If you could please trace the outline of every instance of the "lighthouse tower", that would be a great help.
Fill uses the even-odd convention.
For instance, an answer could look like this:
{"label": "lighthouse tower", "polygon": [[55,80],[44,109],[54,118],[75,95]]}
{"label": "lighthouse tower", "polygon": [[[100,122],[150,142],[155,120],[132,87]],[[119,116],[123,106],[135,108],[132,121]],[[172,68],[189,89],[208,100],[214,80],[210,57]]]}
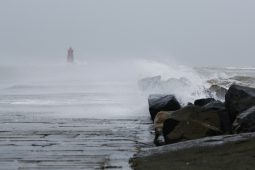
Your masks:
{"label": "lighthouse tower", "polygon": [[67,62],[69,63],[73,63],[74,61],[74,57],[73,53],[74,53],[73,49],[70,47],[67,52]]}

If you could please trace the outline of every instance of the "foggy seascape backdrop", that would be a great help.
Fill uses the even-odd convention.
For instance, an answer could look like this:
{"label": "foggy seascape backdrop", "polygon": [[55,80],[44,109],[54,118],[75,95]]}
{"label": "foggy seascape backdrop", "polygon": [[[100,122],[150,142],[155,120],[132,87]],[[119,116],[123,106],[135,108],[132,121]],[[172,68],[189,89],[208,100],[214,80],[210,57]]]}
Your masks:
{"label": "foggy seascape backdrop", "polygon": [[[41,168],[56,168],[77,169],[86,167],[87,169],[104,168],[129,168],[128,161],[141,147],[152,147],[151,125],[149,120],[148,105],[147,101],[148,95],[153,93],[174,94],[183,105],[196,99],[210,96],[207,90],[213,83],[226,88],[234,83],[253,86],[255,81],[255,69],[251,68],[197,68],[174,64],[170,64],[147,60],[136,60],[138,61],[118,62],[86,63],[46,65],[14,66],[0,66],[0,107],[2,139],[0,148],[2,153],[0,163],[11,169],[19,167],[27,167],[32,169]],[[141,78],[160,76],[160,85],[158,81],[140,85]],[[219,100],[224,99],[212,96]]]}

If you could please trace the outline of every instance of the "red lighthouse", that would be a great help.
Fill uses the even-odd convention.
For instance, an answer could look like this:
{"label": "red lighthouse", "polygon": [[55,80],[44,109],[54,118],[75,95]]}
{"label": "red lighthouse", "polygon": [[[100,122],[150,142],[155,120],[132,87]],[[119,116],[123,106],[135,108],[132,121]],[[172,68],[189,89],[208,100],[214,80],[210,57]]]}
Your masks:
{"label": "red lighthouse", "polygon": [[74,53],[73,49],[70,47],[67,52],[68,53],[67,56],[67,62],[69,63],[73,63],[74,61],[74,57],[73,53]]}

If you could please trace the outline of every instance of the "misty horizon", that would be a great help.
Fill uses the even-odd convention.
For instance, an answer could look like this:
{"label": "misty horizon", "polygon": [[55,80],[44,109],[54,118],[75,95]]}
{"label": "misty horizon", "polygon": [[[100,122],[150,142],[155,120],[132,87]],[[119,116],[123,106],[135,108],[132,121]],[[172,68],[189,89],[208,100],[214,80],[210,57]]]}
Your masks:
{"label": "misty horizon", "polygon": [[71,45],[75,52],[75,59],[80,62],[101,61],[117,61],[141,58],[153,60],[163,60],[174,61],[181,64],[195,66],[217,66],[221,67],[230,66],[253,67],[255,51],[253,49],[255,45],[255,36],[254,31],[255,25],[253,22],[255,15],[254,7],[255,3],[251,1],[225,0],[198,0],[190,1],[186,0],[178,1],[168,1],[164,0],[158,1],[145,0],[137,1],[120,1],[112,0],[108,1],[58,0],[52,1],[48,0],[40,1],[26,0],[20,1],[16,0],[0,1],[0,21],[1,25],[0,30],[0,55],[1,65],[8,64],[60,63],[66,61],[66,51]]}

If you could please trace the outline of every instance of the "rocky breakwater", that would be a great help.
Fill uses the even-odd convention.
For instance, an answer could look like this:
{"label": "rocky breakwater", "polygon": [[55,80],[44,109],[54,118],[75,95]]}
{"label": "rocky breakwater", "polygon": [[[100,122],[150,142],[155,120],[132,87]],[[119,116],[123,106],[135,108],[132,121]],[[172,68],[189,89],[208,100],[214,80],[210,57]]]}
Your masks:
{"label": "rocky breakwater", "polygon": [[[169,168],[174,169],[253,169],[255,164],[254,162],[255,158],[255,88],[248,87],[232,84],[226,93],[224,102],[215,100],[214,98],[199,99],[194,102],[179,108],[172,106],[177,106],[178,101],[172,96],[168,98],[159,95],[151,101],[152,97],[149,97],[149,107],[151,108],[153,103],[157,103],[157,106],[162,106],[158,103],[164,99],[164,107],[155,109],[150,119],[154,120],[155,134],[154,142],[158,147],[143,149],[130,161],[135,169],[165,169]],[[159,135],[163,135],[163,139],[159,140]],[[155,114],[155,110],[159,111]]]}

